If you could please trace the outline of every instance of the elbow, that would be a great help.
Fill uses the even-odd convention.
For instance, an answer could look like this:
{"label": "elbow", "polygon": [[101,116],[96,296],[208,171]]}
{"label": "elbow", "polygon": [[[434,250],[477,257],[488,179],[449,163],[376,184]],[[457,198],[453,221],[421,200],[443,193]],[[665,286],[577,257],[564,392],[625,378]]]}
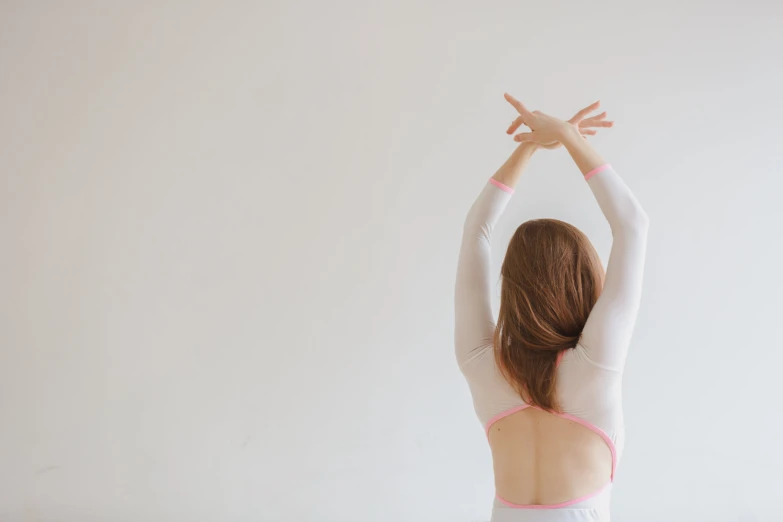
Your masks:
{"label": "elbow", "polygon": [[646,233],[649,227],[649,217],[641,205],[636,199],[632,197],[631,202],[627,209],[627,215],[625,221],[630,229],[636,232]]}
{"label": "elbow", "polygon": [[479,227],[481,222],[480,210],[475,203],[469,210],[465,218],[463,228],[467,230],[467,229]]}
{"label": "elbow", "polygon": [[634,210],[625,214],[621,220],[617,223],[617,227],[612,227],[612,232],[614,237],[625,236],[646,237],[649,226],[649,217],[642,208],[637,206]]}
{"label": "elbow", "polygon": [[463,229],[463,241],[471,237],[473,241],[485,242],[489,242],[491,237],[491,228],[486,223],[479,221],[471,221],[469,220],[465,222]]}
{"label": "elbow", "polygon": [[469,212],[466,217],[463,223],[463,231],[467,231],[475,227],[475,220],[473,217],[471,212]]}
{"label": "elbow", "polygon": [[488,238],[491,231],[485,219],[473,209],[471,209],[466,218],[463,225],[463,234],[479,237]]}
{"label": "elbow", "polygon": [[645,211],[639,206],[633,218],[633,229],[637,230],[646,234],[649,227],[649,217]]}
{"label": "elbow", "polygon": [[629,219],[627,227],[627,234],[634,237],[639,241],[646,242],[649,226],[649,217],[640,207],[637,212]]}

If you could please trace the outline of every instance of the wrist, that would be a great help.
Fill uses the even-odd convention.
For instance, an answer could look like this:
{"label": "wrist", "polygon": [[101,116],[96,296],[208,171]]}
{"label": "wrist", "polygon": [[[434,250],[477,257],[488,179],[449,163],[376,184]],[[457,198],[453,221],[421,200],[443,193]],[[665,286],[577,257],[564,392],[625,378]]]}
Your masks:
{"label": "wrist", "polygon": [[540,144],[533,142],[522,142],[518,147],[518,151],[527,153],[531,154],[540,148]]}
{"label": "wrist", "polygon": [[578,129],[573,125],[569,123],[565,123],[561,131],[561,137],[560,141],[564,146],[568,146],[574,143],[578,143],[578,140],[583,140],[582,136]]}

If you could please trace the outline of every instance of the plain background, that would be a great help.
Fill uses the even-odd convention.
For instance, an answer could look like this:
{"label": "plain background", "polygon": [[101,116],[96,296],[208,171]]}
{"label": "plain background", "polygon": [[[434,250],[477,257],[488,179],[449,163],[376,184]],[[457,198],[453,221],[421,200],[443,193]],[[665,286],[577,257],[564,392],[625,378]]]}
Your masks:
{"label": "plain background", "polygon": [[[628,440],[613,499],[614,521],[779,521],[782,459],[781,236],[782,7],[773,1],[691,2],[316,2],[289,2],[1,2],[0,23],[0,521],[471,521],[488,519],[493,490],[488,448],[452,354],[453,282],[463,216],[487,179],[514,149],[504,130],[515,114],[501,97],[508,90],[534,108],[566,117],[599,97],[618,125],[592,141],[630,185],[652,219],[644,298],[626,373],[625,400]],[[536,155],[495,235],[496,266],[516,225],[543,215],[568,220],[586,231],[606,261],[611,235],[587,187],[564,150]]]}

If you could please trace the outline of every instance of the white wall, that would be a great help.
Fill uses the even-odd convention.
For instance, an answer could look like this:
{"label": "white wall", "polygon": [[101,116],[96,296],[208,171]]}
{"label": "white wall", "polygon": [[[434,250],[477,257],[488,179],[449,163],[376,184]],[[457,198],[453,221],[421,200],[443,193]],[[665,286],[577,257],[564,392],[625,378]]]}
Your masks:
{"label": "white wall", "polygon": [[[1,2],[0,11],[0,521],[467,521],[487,519],[493,492],[488,450],[451,352],[453,279],[463,216],[481,186],[514,148],[503,132],[514,115],[501,96],[507,89],[534,108],[565,116],[599,97],[619,124],[593,142],[625,177],[652,219],[644,301],[626,376],[627,447],[615,490],[614,521],[776,521],[783,466],[781,400],[781,191],[783,6],[769,0],[734,2],[445,2],[309,2],[274,3]],[[610,234],[587,188],[563,151],[536,156],[496,234],[497,263],[514,228],[529,217],[552,216],[571,221],[589,234],[605,259]]]}

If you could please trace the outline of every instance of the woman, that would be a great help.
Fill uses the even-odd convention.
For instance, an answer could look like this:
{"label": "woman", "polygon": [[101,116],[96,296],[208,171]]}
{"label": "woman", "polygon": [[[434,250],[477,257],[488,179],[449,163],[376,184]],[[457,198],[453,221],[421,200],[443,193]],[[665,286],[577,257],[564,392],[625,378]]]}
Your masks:
{"label": "woman", "polygon": [[[509,94],[505,97],[520,113],[507,132],[511,134],[523,124],[531,129],[514,137],[520,146],[489,181],[470,210],[465,223],[457,273],[455,350],[459,366],[469,385],[477,415],[484,426],[492,452],[496,492],[492,521],[608,521],[611,486],[623,447],[621,383],[626,356],[640,300],[648,223],[648,217],[621,179],[584,138],[598,127],[611,127],[604,114],[588,117],[599,105],[591,105],[566,122],[536,111],[530,112]],[[597,253],[581,231],[561,221],[543,218],[521,224],[512,238],[502,265],[501,302],[497,326],[493,320],[491,305],[490,240],[493,227],[507,205],[526,163],[538,148],[555,148],[563,144],[584,176],[612,230],[613,244],[605,276]]]}

